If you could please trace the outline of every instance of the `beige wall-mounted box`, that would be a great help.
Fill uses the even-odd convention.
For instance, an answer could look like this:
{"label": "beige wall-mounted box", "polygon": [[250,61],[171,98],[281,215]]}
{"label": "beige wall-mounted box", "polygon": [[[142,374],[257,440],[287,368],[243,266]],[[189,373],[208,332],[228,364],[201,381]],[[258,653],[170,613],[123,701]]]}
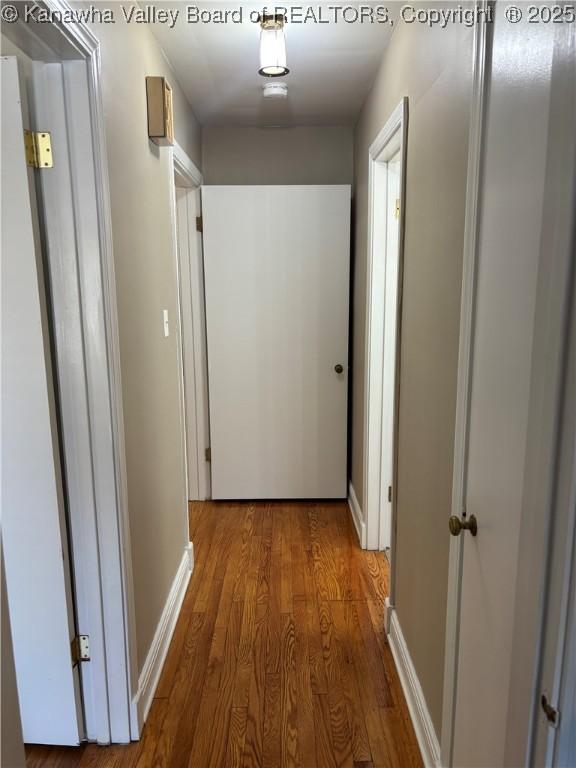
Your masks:
{"label": "beige wall-mounted box", "polygon": [[147,107],[148,119],[148,137],[159,146],[172,146],[174,142],[173,119],[172,89],[164,77],[156,76],[147,76],[146,81]]}

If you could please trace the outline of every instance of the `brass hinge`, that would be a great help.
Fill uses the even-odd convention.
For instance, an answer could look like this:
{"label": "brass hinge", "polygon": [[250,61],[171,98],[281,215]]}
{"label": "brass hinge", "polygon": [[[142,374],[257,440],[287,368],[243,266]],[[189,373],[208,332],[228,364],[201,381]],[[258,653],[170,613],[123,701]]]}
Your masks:
{"label": "brass hinge", "polygon": [[541,707],[544,713],[549,724],[554,728],[558,728],[560,719],[560,712],[549,703],[546,695],[542,693],[541,700]]}
{"label": "brass hinge", "polygon": [[71,641],[71,654],[73,667],[80,662],[90,661],[90,652],[89,635],[78,635]]}
{"label": "brass hinge", "polygon": [[395,205],[395,218],[398,219],[400,218],[400,199],[397,199]]}
{"label": "brass hinge", "polygon": [[206,462],[211,462],[211,447],[209,447],[205,449],[205,458]]}
{"label": "brass hinge", "polygon": [[392,502],[392,485],[388,486],[388,502]]}
{"label": "brass hinge", "polygon": [[201,233],[202,231],[203,233],[203,220],[202,216],[198,216],[197,218],[196,216],[196,231]]}
{"label": "brass hinge", "polygon": [[41,169],[53,167],[53,160],[51,142],[51,137],[49,132],[35,132],[24,129],[24,136],[26,160],[28,166]]}

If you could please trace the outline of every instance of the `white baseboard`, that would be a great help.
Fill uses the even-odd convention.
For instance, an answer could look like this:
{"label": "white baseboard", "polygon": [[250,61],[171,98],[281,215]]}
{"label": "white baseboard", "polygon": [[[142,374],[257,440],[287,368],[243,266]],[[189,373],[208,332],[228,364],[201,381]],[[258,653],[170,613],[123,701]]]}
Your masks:
{"label": "white baseboard", "polygon": [[418,742],[424,764],[428,768],[440,768],[440,745],[428,709],[420,683],[407,646],[399,623],[396,611],[391,607],[389,641]]}
{"label": "white baseboard", "polygon": [[150,709],[166,657],[194,565],[193,545],[191,541],[186,547],[170,590],[149,651],[139,678],[138,692],[134,698],[132,709],[137,721],[133,729],[132,738],[139,738],[141,731]]}
{"label": "white baseboard", "polygon": [[193,543],[194,542],[190,541],[185,549],[185,554],[187,554],[189,563],[190,576],[187,578],[191,578],[190,577],[194,568],[194,552]]}
{"label": "white baseboard", "polygon": [[385,632],[388,636],[391,631],[391,621],[394,610],[394,608],[390,601],[390,597],[385,597],[384,619]]}
{"label": "white baseboard", "polygon": [[361,548],[366,549],[366,527],[358,500],[352,483],[350,481],[349,486],[348,504]]}

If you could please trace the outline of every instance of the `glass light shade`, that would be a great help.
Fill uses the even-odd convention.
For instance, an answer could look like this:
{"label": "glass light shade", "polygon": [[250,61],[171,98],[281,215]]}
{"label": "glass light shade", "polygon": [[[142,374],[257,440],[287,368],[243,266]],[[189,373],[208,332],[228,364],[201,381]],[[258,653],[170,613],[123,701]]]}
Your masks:
{"label": "glass light shade", "polygon": [[274,25],[270,24],[262,27],[260,38],[260,65],[259,74],[268,77],[278,77],[287,74],[289,71],[286,65],[286,48],[283,27],[280,25]]}

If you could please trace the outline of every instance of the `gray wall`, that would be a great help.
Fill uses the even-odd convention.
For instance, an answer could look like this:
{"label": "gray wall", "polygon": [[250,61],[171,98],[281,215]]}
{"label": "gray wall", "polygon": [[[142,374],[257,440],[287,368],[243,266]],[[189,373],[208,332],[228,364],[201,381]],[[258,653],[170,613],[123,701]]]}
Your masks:
{"label": "gray wall", "polygon": [[351,184],[353,176],[353,129],[349,127],[318,127],[262,128],[223,126],[209,126],[202,129],[202,150],[204,179],[207,184]]}
{"label": "gray wall", "polygon": [[[124,25],[117,13],[118,24],[92,27],[101,44],[103,100],[104,104],[113,225],[113,241],[117,287],[130,521],[134,581],[139,669],[143,665],[184,549],[185,527],[185,480],[182,444],[183,424],[180,403],[180,371],[177,352],[178,290],[172,242],[170,187],[173,183],[168,149],[155,147],[147,138],[145,75],[166,75],[173,89],[176,140],[200,166],[200,131],[196,119],[152,34],[145,25]],[[171,332],[168,338],[163,337],[162,310],[168,308]]]}
{"label": "gray wall", "polygon": [[353,316],[352,483],[362,506],[367,238],[367,179],[369,146],[403,96],[409,96],[407,188],[401,350],[399,434],[399,472],[397,494],[396,609],[438,736],[441,728],[444,645],[449,541],[446,522],[450,512],[457,371],[457,361],[472,51],[472,32],[459,25],[442,30],[399,24],[394,32],[355,131],[355,196],[356,225]]}

